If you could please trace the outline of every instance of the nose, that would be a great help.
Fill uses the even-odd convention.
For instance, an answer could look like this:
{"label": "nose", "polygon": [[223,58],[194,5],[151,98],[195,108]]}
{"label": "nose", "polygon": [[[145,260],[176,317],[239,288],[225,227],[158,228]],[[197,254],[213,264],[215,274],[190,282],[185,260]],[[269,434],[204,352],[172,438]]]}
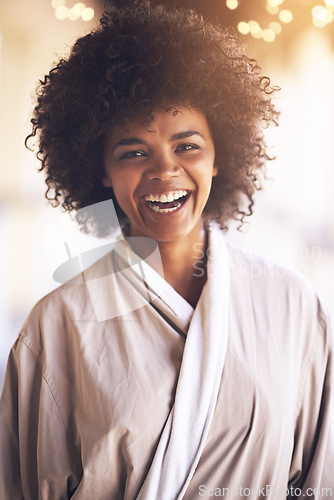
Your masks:
{"label": "nose", "polygon": [[150,180],[158,180],[165,181],[170,179],[174,177],[178,177],[180,173],[182,167],[178,164],[176,160],[172,155],[165,152],[160,152],[162,153],[156,155],[152,159],[152,163],[148,167],[145,173],[146,177]]}

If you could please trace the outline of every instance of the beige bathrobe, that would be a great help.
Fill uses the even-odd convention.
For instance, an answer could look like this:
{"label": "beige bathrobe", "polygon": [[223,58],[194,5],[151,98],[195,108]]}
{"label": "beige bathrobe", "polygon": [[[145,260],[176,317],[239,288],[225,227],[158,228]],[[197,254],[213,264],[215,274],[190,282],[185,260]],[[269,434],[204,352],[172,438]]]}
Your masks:
{"label": "beige bathrobe", "polygon": [[[163,430],[173,407],[187,335],[195,321],[203,326],[203,336],[208,335],[203,318],[145,262],[128,260],[122,242],[119,250],[115,249],[80,277],[54,291],[37,304],[28,318],[10,355],[0,407],[0,500],[54,500],[72,498],[86,500],[135,499],[149,471]],[[228,310],[228,333],[225,358],[223,352],[217,399],[201,453],[182,497],[188,500],[207,497],[296,498],[300,494],[310,498],[327,498],[334,495],[334,439],[331,428],[333,420],[333,344],[327,315],[311,285],[301,275],[228,245],[228,269],[220,269],[216,266],[225,245],[221,231],[212,228],[209,237],[209,266],[208,279],[197,307],[205,314],[218,318]],[[229,277],[229,298],[219,295],[227,273]],[[196,378],[201,353],[196,352],[192,369]],[[176,491],[172,498],[156,498],[156,500],[173,500],[179,496]],[[180,451],[188,444],[180,439]]]}

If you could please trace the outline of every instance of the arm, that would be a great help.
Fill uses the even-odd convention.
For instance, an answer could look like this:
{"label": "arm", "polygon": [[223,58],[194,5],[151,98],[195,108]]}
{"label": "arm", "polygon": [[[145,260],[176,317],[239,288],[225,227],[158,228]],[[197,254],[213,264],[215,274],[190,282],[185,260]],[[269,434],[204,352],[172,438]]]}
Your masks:
{"label": "arm", "polygon": [[[296,498],[297,494],[307,498],[324,498],[334,496],[334,446],[332,434],[334,430],[333,379],[333,339],[328,318],[321,313],[318,330],[309,351],[309,356],[305,361],[299,396],[295,432],[294,452],[291,467],[291,476],[290,487],[291,498]],[[295,489],[294,496],[291,492]]]}
{"label": "arm", "polygon": [[0,498],[14,500],[23,498],[27,500],[68,498],[73,477],[65,425],[55,391],[43,365],[42,354],[35,351],[25,338],[19,338],[12,350],[9,357],[4,387],[0,405]]}

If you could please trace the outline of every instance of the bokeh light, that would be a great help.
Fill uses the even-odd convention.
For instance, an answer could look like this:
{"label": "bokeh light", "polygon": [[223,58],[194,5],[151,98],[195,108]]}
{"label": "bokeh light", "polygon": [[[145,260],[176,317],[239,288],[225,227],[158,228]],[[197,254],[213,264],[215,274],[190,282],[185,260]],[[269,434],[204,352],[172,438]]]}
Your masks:
{"label": "bokeh light", "polygon": [[[86,7],[85,3],[79,2],[75,3],[73,7],[69,8],[66,4],[66,0],[51,0],[51,4],[55,11],[55,17],[59,20],[63,20],[68,19],[72,21],[75,21],[81,18],[84,21],[91,21],[94,17],[94,9],[90,7]],[[228,0],[228,1],[237,3],[237,0]]]}
{"label": "bokeh light", "polygon": [[65,6],[60,6],[56,8],[55,13],[55,17],[59,20],[65,20],[68,16],[69,9]]}
{"label": "bokeh light", "polygon": [[266,29],[264,29],[262,33],[262,38],[267,42],[272,42],[274,41],[276,36],[275,35],[274,31],[268,28]]}
{"label": "bokeh light", "polygon": [[275,21],[271,22],[270,22],[268,27],[273,31],[276,35],[281,33],[282,32],[282,28],[281,24]]}
{"label": "bokeh light", "polygon": [[238,30],[241,34],[246,35],[250,33],[250,28],[249,24],[243,21],[242,21],[238,23],[237,28]]}
{"label": "bokeh light", "polygon": [[279,6],[275,5],[267,4],[266,7],[266,9],[269,14],[276,15],[279,11]]}
{"label": "bokeh light", "polygon": [[79,17],[80,17],[82,13],[85,9],[86,8],[84,3],[76,3],[71,10]]}
{"label": "bokeh light", "polygon": [[84,21],[89,21],[93,19],[94,17],[94,9],[92,8],[86,8],[82,11],[81,16]]}
{"label": "bokeh light", "polygon": [[327,14],[326,19],[327,24],[331,23],[332,21],[333,23],[334,17],[334,12],[330,10],[327,10]]}
{"label": "bokeh light", "polygon": [[334,13],[332,9],[326,8],[321,5],[317,5],[312,8],[313,24],[317,27],[322,28],[333,21],[334,19]]}
{"label": "bokeh light", "polygon": [[278,6],[282,4],[284,0],[267,0],[267,4],[273,6]]}
{"label": "bokeh light", "polygon": [[314,18],[320,21],[325,21],[326,19],[327,13],[327,9],[324,7],[320,5],[316,5],[318,6],[314,6],[312,10],[312,14]]}
{"label": "bokeh light", "polygon": [[252,36],[256,39],[258,39],[262,38],[262,34],[263,32],[261,28],[260,30],[253,33],[252,32]]}
{"label": "bokeh light", "polygon": [[233,10],[237,8],[238,6],[238,0],[226,0],[226,5],[229,9]]}
{"label": "bokeh light", "polygon": [[70,10],[69,8],[68,15],[68,19],[72,21],[75,21],[79,19],[80,15],[77,15],[77,14],[72,7]]}
{"label": "bokeh light", "polygon": [[261,30],[260,26],[258,22],[254,20],[250,20],[248,23],[250,30],[251,34],[253,35],[259,33]]}
{"label": "bokeh light", "polygon": [[286,9],[284,9],[279,12],[279,19],[284,23],[289,23],[293,20],[293,16],[292,12]]}

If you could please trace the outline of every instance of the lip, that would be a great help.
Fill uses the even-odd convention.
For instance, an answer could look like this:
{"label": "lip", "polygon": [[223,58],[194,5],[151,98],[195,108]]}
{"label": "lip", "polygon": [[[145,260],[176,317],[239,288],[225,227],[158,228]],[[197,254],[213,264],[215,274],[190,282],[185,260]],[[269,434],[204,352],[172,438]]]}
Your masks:
{"label": "lip", "polygon": [[152,190],[151,192],[144,195],[139,198],[139,203],[143,214],[146,218],[146,216],[155,221],[165,221],[176,218],[181,216],[188,205],[192,197],[193,193],[190,189],[183,189],[183,190],[188,192],[187,198],[183,204],[178,208],[172,212],[162,213],[156,212],[151,210],[146,204],[145,197],[150,194],[159,195],[165,194],[172,193],[182,190],[182,189],[174,189],[168,190]]}

